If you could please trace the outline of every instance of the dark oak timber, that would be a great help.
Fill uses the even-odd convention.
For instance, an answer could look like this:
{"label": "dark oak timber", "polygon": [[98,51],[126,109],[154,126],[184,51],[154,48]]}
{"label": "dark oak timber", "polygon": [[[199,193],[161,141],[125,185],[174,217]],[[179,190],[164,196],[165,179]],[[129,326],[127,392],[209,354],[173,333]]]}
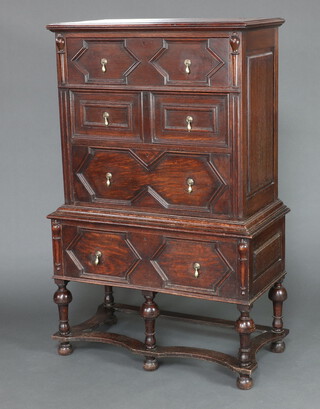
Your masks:
{"label": "dark oak timber", "polygon": [[[59,355],[72,353],[71,341],[94,341],[121,346],[145,357],[144,370],[151,371],[158,368],[158,359],[164,357],[192,357],[218,363],[238,373],[237,387],[248,390],[253,386],[252,373],[257,366],[256,352],[269,343],[273,352],[283,352],[285,347],[283,339],[289,332],[283,328],[282,309],[287,295],[282,283],[285,273],[285,215],[289,210],[278,197],[278,29],[285,21],[279,17],[258,19],[178,19],[104,20],[51,24],[46,27],[55,33],[60,115],[65,203],[48,216],[52,222],[54,279],[59,286],[53,298],[59,309],[59,332],[53,336],[59,341]],[[167,318],[235,328],[239,335],[240,344],[238,357],[205,349],[181,346],[164,347],[156,344],[155,331],[156,319],[159,315]],[[236,322],[160,310],[154,300],[157,292],[235,304],[241,313]],[[69,327],[68,306],[73,298],[66,286],[71,281],[104,286],[104,299],[95,316],[77,326]],[[120,312],[139,313],[144,320],[145,340],[139,340],[103,330],[103,326],[115,325]],[[255,301],[267,291],[273,304],[273,326],[255,325],[249,313]],[[140,308],[114,303],[113,290],[116,286],[142,291],[145,301]]]}

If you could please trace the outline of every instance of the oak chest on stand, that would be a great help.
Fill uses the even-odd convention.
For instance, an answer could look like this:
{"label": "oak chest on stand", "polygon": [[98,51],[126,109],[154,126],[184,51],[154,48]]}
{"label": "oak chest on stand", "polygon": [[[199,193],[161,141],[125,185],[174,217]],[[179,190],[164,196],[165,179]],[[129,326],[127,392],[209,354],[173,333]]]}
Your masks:
{"label": "oak chest on stand", "polygon": [[[272,352],[283,352],[287,331],[282,324],[282,304],[287,294],[282,284],[285,273],[285,215],[289,210],[278,198],[277,151],[278,28],[285,20],[276,18],[243,20],[170,19],[154,20],[108,20],[53,24],[46,27],[55,33],[57,58],[65,203],[51,214],[55,281],[58,287],[53,299],[59,307],[60,329],[53,337],[59,341],[59,355],[71,354],[73,341],[93,341],[119,345],[145,357],[144,370],[157,370],[159,358],[172,356],[204,359],[224,365],[239,374],[237,387],[248,390],[252,385],[252,372],[257,366],[256,353],[264,345],[270,343]],[[240,348],[237,356],[195,347],[163,347],[156,345],[155,324],[159,315],[232,327],[240,334]],[[157,292],[235,304],[240,312],[240,318],[235,322],[159,310],[154,298]],[[103,332],[99,327],[103,324],[115,324],[118,310],[138,313],[139,307],[114,303],[112,286],[141,290],[145,299],[140,311],[145,323],[145,342],[114,333]],[[69,326],[68,306],[73,298],[66,285],[70,281],[104,285],[104,299],[94,318],[74,327]],[[250,316],[251,305],[267,290],[273,303],[273,321],[271,327],[256,325]]]}

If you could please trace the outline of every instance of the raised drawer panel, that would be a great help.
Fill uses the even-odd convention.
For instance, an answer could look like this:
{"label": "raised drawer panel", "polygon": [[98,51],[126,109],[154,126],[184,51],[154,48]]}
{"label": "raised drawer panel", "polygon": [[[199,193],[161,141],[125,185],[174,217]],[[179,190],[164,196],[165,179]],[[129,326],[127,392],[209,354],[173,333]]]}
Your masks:
{"label": "raised drawer panel", "polygon": [[227,69],[229,42],[227,38],[212,38],[208,39],[164,39],[162,47],[156,56],[152,57],[151,62],[162,75],[164,80],[164,85],[187,86],[216,86],[227,85],[228,75]]}
{"label": "raised drawer panel", "polygon": [[79,92],[71,92],[70,96],[71,104],[71,116],[72,138],[97,138],[107,140],[132,141],[142,141],[143,137],[142,116],[142,94],[138,92],[93,92],[95,93],[77,91]]}
{"label": "raised drawer panel", "polygon": [[81,229],[77,229],[65,250],[68,257],[77,268],[79,275],[86,277],[99,276],[108,276],[108,279],[121,282],[127,281],[127,276],[135,267],[139,261],[139,256],[132,247],[129,242],[125,233],[109,232],[96,232],[91,230]]}
{"label": "raised drawer panel", "polygon": [[159,85],[197,87],[223,87],[229,85],[229,68],[230,46],[228,37],[184,39],[186,38],[145,38],[67,38],[67,82],[73,84],[128,85]]}
{"label": "raised drawer panel", "polygon": [[139,150],[134,151],[127,149],[97,149],[82,147],[75,147],[73,151],[74,179],[74,193],[76,202],[92,202],[103,206],[108,205],[114,205],[129,206],[137,208],[160,209],[172,210],[178,212],[193,211],[200,211],[208,213],[227,214],[231,211],[230,160],[229,155],[217,154],[190,154],[158,151],[151,156],[151,161],[147,163],[145,153],[139,157]]}
{"label": "raised drawer panel", "polygon": [[194,240],[182,240],[170,238],[165,238],[163,244],[152,258],[151,262],[154,267],[163,280],[166,288],[192,292],[201,292],[209,294],[218,294],[223,291],[224,284],[230,291],[230,287],[236,292],[235,253],[235,245],[219,242],[198,242]]}
{"label": "raised drawer panel", "polygon": [[171,292],[191,293],[217,297],[222,296],[228,296],[235,298],[238,292],[237,288],[238,278],[236,273],[237,265],[237,240],[199,241],[192,239],[179,239],[163,235],[145,232],[144,234],[119,230],[110,230],[98,231],[80,227],[63,225],[63,254],[64,276],[87,280],[95,279],[112,283],[122,283],[133,287],[146,286]]}
{"label": "raised drawer panel", "polygon": [[77,39],[71,38],[67,40],[68,66],[69,81],[73,83],[79,83],[107,85],[123,85],[128,83],[128,77],[132,71],[134,71],[139,64],[139,61],[127,46],[126,39],[103,39],[95,38]]}
{"label": "raised drawer panel", "polygon": [[216,96],[181,94],[160,94],[153,94],[151,98],[151,104],[155,119],[152,123],[153,128],[152,139],[154,143],[164,143],[179,144],[179,143],[200,145],[205,144],[212,146],[223,147],[228,147],[229,143],[228,126],[228,95]]}

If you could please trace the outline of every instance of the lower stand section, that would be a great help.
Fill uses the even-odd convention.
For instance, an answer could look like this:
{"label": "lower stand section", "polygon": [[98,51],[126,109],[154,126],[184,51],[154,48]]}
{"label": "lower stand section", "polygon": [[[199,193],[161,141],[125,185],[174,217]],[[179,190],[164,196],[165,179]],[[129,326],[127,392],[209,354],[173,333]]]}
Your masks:
{"label": "lower stand section", "polygon": [[[145,294],[146,301],[141,308],[123,304],[113,304],[114,312],[139,313],[145,318],[146,332],[146,339],[144,343],[136,339],[119,334],[108,332],[103,332],[97,327],[106,323],[112,324],[113,322],[110,318],[110,313],[103,304],[99,307],[95,316],[80,325],[71,327],[69,334],[55,333],[52,338],[58,340],[61,344],[80,341],[97,342],[121,346],[134,353],[147,357],[143,368],[150,371],[158,368],[158,359],[168,357],[193,358],[218,363],[239,374],[237,385],[240,389],[249,389],[253,386],[251,376],[257,365],[256,354],[266,344],[279,342],[289,333],[289,329],[282,329],[281,333],[275,332],[273,327],[259,325],[255,325],[249,317],[249,313],[240,306],[241,317],[236,322],[232,321],[165,311],[159,311],[153,300],[155,294],[149,292]],[[236,328],[240,337],[240,343],[239,358],[228,354],[208,349],[180,346],[156,347],[154,332],[154,321],[157,316],[164,318],[180,320],[208,325],[216,325],[231,329]],[[259,333],[248,342],[248,337],[255,332]]]}

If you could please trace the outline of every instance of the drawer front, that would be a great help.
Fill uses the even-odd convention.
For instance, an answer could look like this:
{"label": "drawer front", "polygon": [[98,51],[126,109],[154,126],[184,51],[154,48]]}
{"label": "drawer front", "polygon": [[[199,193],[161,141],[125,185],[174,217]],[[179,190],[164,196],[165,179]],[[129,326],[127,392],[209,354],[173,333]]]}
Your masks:
{"label": "drawer front", "polygon": [[181,94],[172,95],[159,94],[152,94],[151,103],[155,119],[152,123],[153,127],[152,138],[154,143],[171,143],[175,144],[179,143],[200,145],[204,144],[217,147],[228,147],[229,143],[228,130],[228,96],[216,96]]}
{"label": "drawer front", "polygon": [[163,77],[165,85],[182,86],[223,86],[228,84],[228,64],[229,40],[226,38],[220,38],[198,39],[164,39],[162,47],[155,56],[152,57],[151,62]]}
{"label": "drawer front", "polygon": [[115,92],[110,91],[106,92],[71,92],[70,96],[71,100],[71,112],[72,138],[96,138],[109,140],[130,141],[142,141],[142,113],[141,108],[142,102],[142,94],[138,92]]}
{"label": "drawer front", "polygon": [[168,152],[151,152],[150,161],[146,163],[146,151],[141,152],[124,149],[96,149],[84,147],[74,147],[73,163],[74,167],[74,193],[76,202],[92,202],[103,205],[120,205],[131,206],[142,209],[161,209],[179,212],[190,211],[223,214],[230,212],[231,204],[230,173],[230,155],[216,154],[192,154]]}
{"label": "drawer front", "polygon": [[[229,293],[230,289],[237,295],[235,265],[236,248],[235,244],[218,241],[206,242],[200,242],[193,240],[184,240],[166,237],[163,241],[163,244],[153,256],[151,262],[154,267],[163,280],[163,285],[167,288],[178,290],[193,292],[199,292],[217,295]],[[223,292],[223,288],[226,283],[226,288]]]}
{"label": "drawer front", "polygon": [[128,85],[156,85],[210,87],[221,87],[229,85],[229,61],[231,49],[228,37],[179,39],[180,38],[141,38],[67,38],[67,45],[67,81],[72,84]]}
{"label": "drawer front", "polygon": [[111,39],[87,38],[83,39],[69,38],[67,40],[68,68],[68,72],[69,82],[74,83],[99,84],[102,85],[124,85],[128,83],[128,78],[132,72],[136,69],[139,64],[139,60],[130,50],[127,46],[127,39]]}
{"label": "drawer front", "polygon": [[76,266],[76,276],[92,277],[94,276],[101,277],[108,277],[108,279],[121,282],[126,282],[126,277],[136,266],[139,261],[139,256],[129,244],[126,233],[108,232],[96,232],[91,230],[81,229],[74,230],[73,228],[65,228],[66,232],[64,235],[64,242],[69,243],[65,249],[65,254],[67,258],[66,263],[72,262],[73,267],[70,271],[71,273]]}
{"label": "drawer front", "polygon": [[121,231],[98,231],[72,226],[63,226],[64,260],[64,276],[102,280],[139,287],[145,286],[150,288],[166,290],[169,292],[196,293],[215,296],[227,296],[236,297],[238,284],[236,271],[237,255],[237,246],[235,240],[201,241],[163,236],[159,234]]}

